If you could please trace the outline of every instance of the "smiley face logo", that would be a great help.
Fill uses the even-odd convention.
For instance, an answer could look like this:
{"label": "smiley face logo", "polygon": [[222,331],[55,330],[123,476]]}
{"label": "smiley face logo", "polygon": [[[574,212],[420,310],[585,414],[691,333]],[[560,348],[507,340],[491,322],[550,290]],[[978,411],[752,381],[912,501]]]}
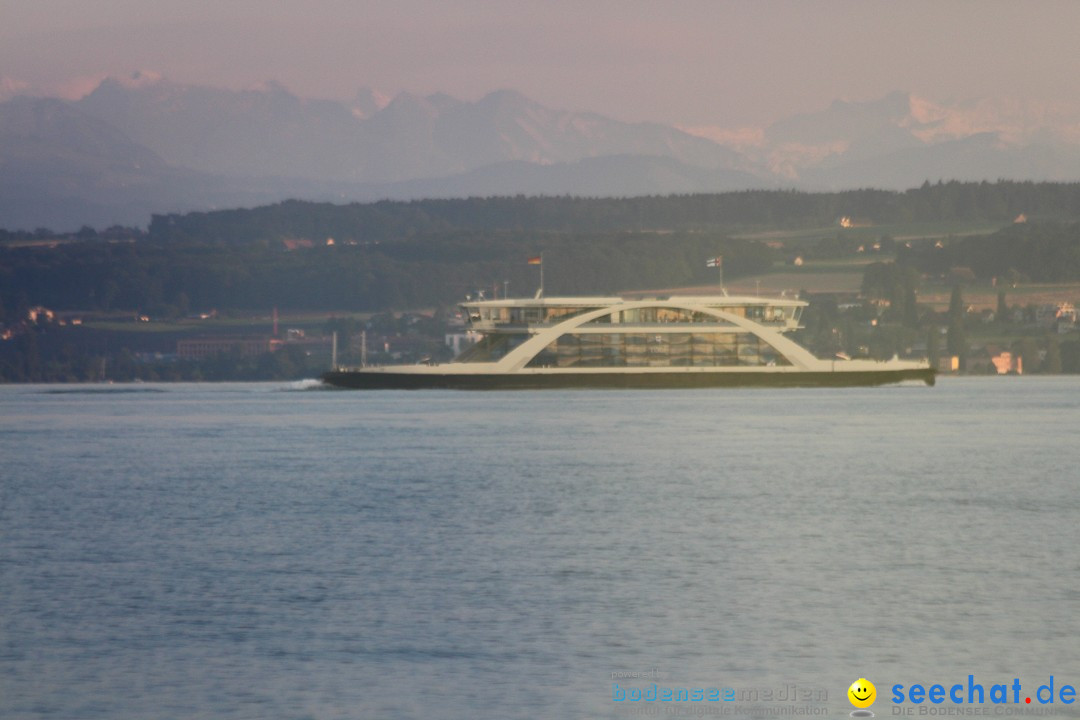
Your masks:
{"label": "smiley face logo", "polygon": [[857,708],[866,708],[872,705],[876,697],[876,688],[872,683],[864,678],[860,678],[851,685],[848,690],[848,697],[853,706]]}

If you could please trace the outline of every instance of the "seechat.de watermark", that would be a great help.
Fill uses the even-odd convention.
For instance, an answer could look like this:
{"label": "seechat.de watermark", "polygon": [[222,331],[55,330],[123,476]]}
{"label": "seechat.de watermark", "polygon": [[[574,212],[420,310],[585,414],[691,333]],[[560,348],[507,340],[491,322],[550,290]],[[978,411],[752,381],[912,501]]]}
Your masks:
{"label": "seechat.de watermark", "polygon": [[993,683],[977,682],[975,675],[969,674],[966,681],[949,683],[916,683],[908,685],[898,683],[891,686],[892,715],[967,715],[990,714],[1000,715],[1049,714],[1054,712],[1054,707],[1071,706],[1076,702],[1077,694],[1075,687],[1050,675],[1046,681],[1036,687],[1032,682],[1025,683],[1014,677],[1011,682]]}
{"label": "seechat.de watermark", "polygon": [[[889,714],[893,716],[916,716],[1043,715],[1058,714],[1076,702],[1075,686],[1062,682],[1051,674],[1046,682],[1037,686],[1032,682],[1024,683],[1017,677],[1008,682],[978,682],[974,674],[968,674],[965,682],[896,683],[889,686]],[[855,709],[849,714],[853,717],[874,717],[872,706],[878,698],[876,687],[868,680],[860,678],[849,687],[848,698]]]}

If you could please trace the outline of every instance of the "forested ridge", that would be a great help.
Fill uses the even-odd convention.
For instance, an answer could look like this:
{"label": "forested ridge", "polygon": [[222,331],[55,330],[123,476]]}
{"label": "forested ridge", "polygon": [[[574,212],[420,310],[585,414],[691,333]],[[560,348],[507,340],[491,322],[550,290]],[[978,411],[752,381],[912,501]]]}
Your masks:
{"label": "forested ridge", "polygon": [[149,241],[118,244],[73,243],[49,249],[17,248],[0,253],[0,270],[5,306],[34,303],[57,309],[138,309],[154,315],[175,315],[208,308],[248,310],[275,307],[302,310],[354,309],[359,310],[401,309],[449,304],[497,284],[501,293],[507,280],[513,295],[533,294],[540,280],[537,268],[526,264],[527,258],[543,253],[546,288],[550,293],[607,293],[629,288],[677,286],[716,278],[705,269],[705,258],[722,253],[732,275],[766,271],[772,263],[772,251],[761,244],[709,234],[611,234],[555,235],[498,232],[421,235],[396,242],[361,245],[323,245],[286,252],[278,246]]}
{"label": "forested ridge", "polygon": [[842,216],[861,218],[877,224],[960,220],[1008,223],[1022,213],[1033,219],[1056,220],[1080,219],[1080,183],[1001,182],[928,184],[903,192],[866,189],[832,193],[763,190],[713,194],[619,198],[540,197],[505,197],[336,204],[293,201],[257,208],[153,216],[148,237],[161,241],[254,242],[299,238],[342,241],[379,242],[460,230],[546,231],[568,233],[627,231],[715,230],[730,231],[747,227],[798,227],[830,225]]}
{"label": "forested ridge", "polygon": [[959,265],[981,277],[1013,275],[1033,281],[1080,280],[1080,183],[932,183],[903,193],[869,190],[817,194],[781,191],[756,191],[709,195],[608,199],[510,197],[336,205],[292,201],[262,208],[156,216],[148,230],[113,228],[99,232],[89,227],[50,244],[48,230],[0,232],[0,313],[39,304],[59,310],[139,311],[168,318],[207,309],[387,310],[447,305],[481,289],[508,288],[513,296],[532,295],[540,275],[525,259],[542,253],[548,293],[609,293],[627,289],[678,287],[714,282],[717,275],[705,268],[705,259],[723,254],[726,278],[766,271],[791,251],[737,236],[751,228],[824,227],[817,248],[822,255],[847,246],[837,218],[851,217],[872,227],[892,223],[961,221],[993,223],[1005,229],[986,235],[950,238],[944,243],[898,243],[884,237],[899,261],[929,275],[940,275]]}

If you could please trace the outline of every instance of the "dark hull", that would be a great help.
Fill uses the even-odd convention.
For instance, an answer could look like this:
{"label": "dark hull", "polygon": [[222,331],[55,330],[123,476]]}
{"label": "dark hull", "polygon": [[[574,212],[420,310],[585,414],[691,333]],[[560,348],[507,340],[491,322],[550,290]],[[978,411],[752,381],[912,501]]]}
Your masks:
{"label": "dark hull", "polygon": [[644,389],[734,387],[838,387],[875,386],[914,380],[934,385],[935,371],[926,367],[917,369],[819,372],[697,372],[503,374],[422,374],[364,371],[330,371],[321,376],[324,382],[337,387],[352,389],[411,389],[520,390],[582,388],[613,389]]}

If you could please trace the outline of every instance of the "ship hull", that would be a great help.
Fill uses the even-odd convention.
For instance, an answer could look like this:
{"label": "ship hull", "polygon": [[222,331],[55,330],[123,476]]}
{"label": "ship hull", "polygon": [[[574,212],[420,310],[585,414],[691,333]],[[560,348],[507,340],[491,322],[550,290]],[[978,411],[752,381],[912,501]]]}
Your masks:
{"label": "ship hull", "polygon": [[392,370],[343,370],[326,372],[321,378],[325,383],[339,388],[372,390],[381,389],[530,390],[549,389],[646,389],[776,387],[844,387],[877,386],[908,381],[921,381],[928,385],[935,384],[934,369],[923,367],[898,369],[766,372],[714,372],[680,371],[634,373],[618,372],[480,373],[396,372]]}

